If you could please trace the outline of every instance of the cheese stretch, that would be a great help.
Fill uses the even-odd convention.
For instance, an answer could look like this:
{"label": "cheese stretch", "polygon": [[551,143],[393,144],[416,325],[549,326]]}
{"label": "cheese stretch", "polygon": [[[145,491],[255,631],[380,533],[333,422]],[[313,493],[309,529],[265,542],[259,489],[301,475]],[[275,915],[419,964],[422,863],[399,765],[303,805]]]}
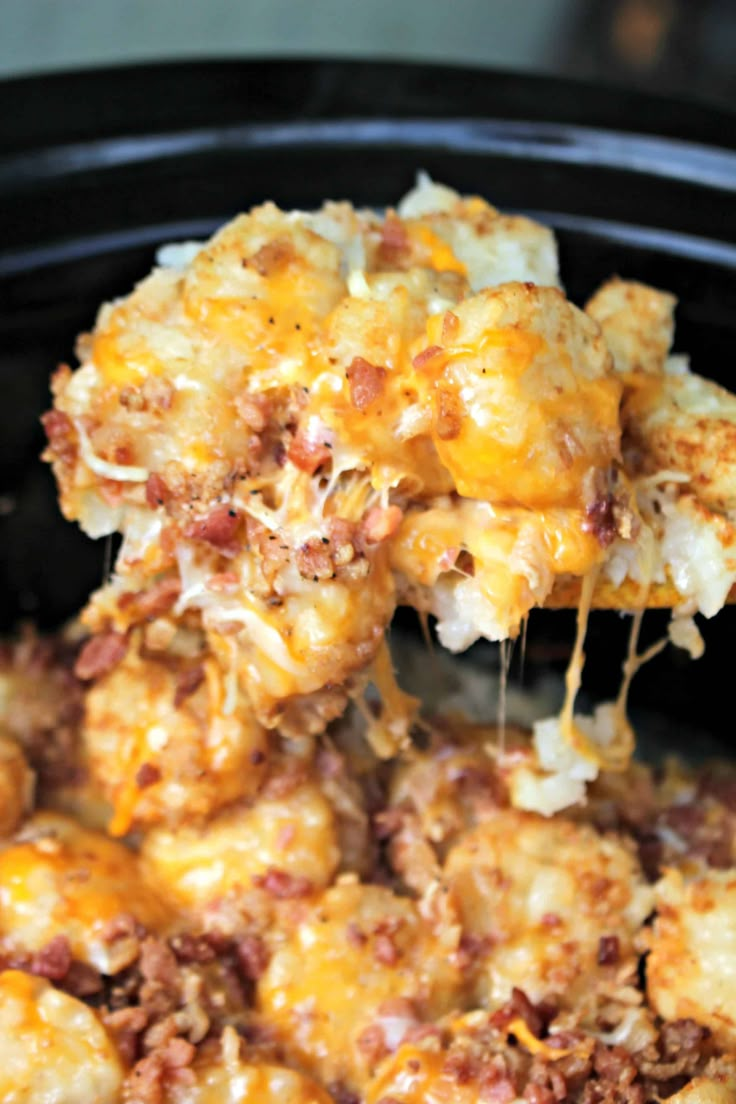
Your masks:
{"label": "cheese stretch", "polygon": [[[269,203],[235,219],[209,241],[165,248],[154,271],[129,296],[102,307],[94,330],[78,339],[79,368],[60,367],[53,380],[54,408],[44,418],[63,511],[93,537],[119,532],[123,539],[111,579],[92,597],[82,617],[92,636],[86,674],[95,680],[89,722],[90,757],[103,776],[123,746],[130,775],[152,763],[168,785],[166,805],[182,806],[182,767],[170,740],[169,689],[185,686],[183,742],[195,747],[214,784],[198,816],[232,800],[227,771],[237,768],[257,785],[259,756],[268,752],[269,732],[317,734],[372,682],[382,694],[383,707],[368,718],[372,744],[386,758],[406,746],[417,705],[395,686],[384,637],[399,604],[433,616],[441,644],[460,652],[477,640],[514,639],[533,607],[573,602],[627,609],[670,603],[679,615],[672,639],[693,641],[684,617],[718,612],[736,581],[733,465],[736,458],[736,399],[671,356],[674,298],[646,286],[612,279],[580,310],[560,288],[555,237],[527,218],[504,216],[479,197],[466,198],[425,179],[385,216],[330,202],[317,212],[284,212]],[[625,767],[632,749],[623,700],[583,731],[571,709],[583,654],[580,641],[570,676],[570,693],[557,729],[563,752],[599,765]],[[139,795],[114,777],[108,784],[118,833],[149,815],[160,789]],[[519,804],[544,807],[531,778],[519,782]],[[116,694],[133,683],[140,687],[136,709],[120,711]],[[541,749],[541,774],[556,773],[555,754]]]}

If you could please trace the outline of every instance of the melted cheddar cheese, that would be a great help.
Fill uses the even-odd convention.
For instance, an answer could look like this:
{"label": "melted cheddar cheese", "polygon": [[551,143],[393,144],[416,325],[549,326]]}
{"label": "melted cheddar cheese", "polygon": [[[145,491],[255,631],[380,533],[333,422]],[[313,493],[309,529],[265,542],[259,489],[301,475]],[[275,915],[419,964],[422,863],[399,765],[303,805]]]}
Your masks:
{"label": "melted cheddar cheese", "polygon": [[133,917],[143,928],[158,931],[166,927],[171,915],[156,893],[144,882],[137,857],[126,847],[102,834],[87,830],[60,814],[38,813],[28,821],[16,839],[5,844],[0,853],[0,938],[7,949],[23,952],[38,952],[59,935],[67,938],[73,957],[92,965],[105,974],[114,974],[126,966],[138,955],[139,940],[134,931],[113,932],[114,923],[124,914]]}

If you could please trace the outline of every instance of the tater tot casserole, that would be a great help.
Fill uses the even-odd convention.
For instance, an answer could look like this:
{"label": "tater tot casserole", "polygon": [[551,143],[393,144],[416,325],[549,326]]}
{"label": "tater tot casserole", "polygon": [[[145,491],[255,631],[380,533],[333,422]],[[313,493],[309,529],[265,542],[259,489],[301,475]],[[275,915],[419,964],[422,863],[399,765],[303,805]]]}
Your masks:
{"label": "tater tot casserole", "polygon": [[[126,297],[107,304],[52,379],[53,405],[43,419],[62,512],[93,538],[121,537],[111,571],[74,622],[47,638],[26,627],[0,651],[0,1104],[725,1104],[736,1099],[736,767],[728,761],[640,763],[626,701],[636,671],[668,643],[700,657],[698,618],[713,618],[736,591],[736,397],[692,370],[675,340],[673,295],[614,276],[579,307],[565,296],[552,231],[420,176],[415,189],[384,214],[330,201],[317,211],[282,211],[270,202],[236,218],[207,241],[162,246],[154,270]],[[479,641],[513,642],[536,607],[578,609],[578,628],[560,707],[545,705],[525,724],[441,702],[429,635],[454,654]],[[588,614],[598,608],[632,614],[618,696],[578,711]],[[650,606],[673,611],[664,640],[640,646],[641,616]],[[399,606],[417,611],[428,643],[388,632]],[[422,672],[418,694],[408,692],[401,671],[409,660]]]}

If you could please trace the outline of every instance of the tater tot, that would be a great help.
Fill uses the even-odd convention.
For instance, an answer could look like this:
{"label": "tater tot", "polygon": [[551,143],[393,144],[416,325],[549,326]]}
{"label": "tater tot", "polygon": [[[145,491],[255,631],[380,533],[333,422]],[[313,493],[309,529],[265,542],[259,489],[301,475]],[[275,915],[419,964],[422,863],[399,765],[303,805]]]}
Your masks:
{"label": "tater tot", "polygon": [[668,870],[656,886],[657,914],[650,939],[650,953],[647,959],[647,992],[656,1011],[666,1019],[690,1018],[709,1028],[718,1044],[726,1049],[736,1049],[736,870],[710,870],[707,875],[689,881],[678,871]]}
{"label": "tater tot", "polygon": [[120,1060],[113,1044],[95,1012],[80,1001],[54,988],[46,981],[18,971],[10,970],[0,973],[0,1099],[6,1104],[117,1104],[120,1098],[123,1075]]}
{"label": "tater tot", "polygon": [[552,998],[566,1007],[576,1007],[582,1016],[595,1010],[596,985],[623,972],[631,980],[636,970],[635,935],[653,906],[652,889],[646,884],[632,846],[620,836],[599,834],[588,826],[511,810],[500,810],[464,836],[448,855],[443,878],[461,917],[464,932],[471,940],[477,999],[486,1007],[495,1007],[508,999],[514,987],[522,988],[532,1001]]}
{"label": "tater tot", "polygon": [[23,831],[0,851],[0,936],[5,947],[21,953],[41,952],[52,940],[63,937],[73,958],[91,965],[104,974],[114,974],[135,960],[140,946],[135,922],[154,932],[166,927],[170,914],[152,888],[144,881],[136,855],[122,844],[100,833],[85,829],[59,813],[38,813],[25,824]]}

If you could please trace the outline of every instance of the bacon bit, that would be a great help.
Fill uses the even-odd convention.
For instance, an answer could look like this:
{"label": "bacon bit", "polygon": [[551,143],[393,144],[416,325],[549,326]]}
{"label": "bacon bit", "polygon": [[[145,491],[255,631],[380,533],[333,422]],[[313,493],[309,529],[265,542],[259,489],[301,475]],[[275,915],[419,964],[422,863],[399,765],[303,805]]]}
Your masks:
{"label": "bacon bit", "polygon": [[291,442],[286,454],[288,458],[296,467],[305,472],[312,475],[331,458],[331,451],[324,442],[311,440],[300,427]]}
{"label": "bacon bit", "polygon": [[206,517],[189,523],[184,530],[184,536],[190,539],[202,540],[220,549],[224,548],[231,544],[238,530],[241,518],[239,512],[226,504],[222,504],[214,509]]}
{"label": "bacon bit", "polygon": [[477,1062],[471,1054],[462,1052],[448,1054],[442,1066],[442,1074],[453,1080],[460,1085],[469,1084],[478,1074]]}
{"label": "bacon bit", "polygon": [[552,928],[559,927],[562,922],[561,918],[558,913],[550,912],[542,914],[541,923],[544,927]]}
{"label": "bacon bit", "polygon": [[484,957],[495,945],[495,941],[492,935],[477,936],[471,933],[463,933],[455,957],[456,964],[460,970],[465,971],[473,967],[477,959]]}
{"label": "bacon bit", "polygon": [[445,350],[440,346],[436,345],[432,345],[423,350],[413,358],[412,363],[414,368],[418,371],[424,370],[427,366],[432,364],[432,362],[445,355]]}
{"label": "bacon bit", "polygon": [[178,965],[171,949],[161,940],[152,937],[148,937],[143,940],[140,950],[139,967],[145,980],[151,982],[157,982],[168,987],[177,987],[179,982]]}
{"label": "bacon bit", "polygon": [[78,998],[90,996],[100,992],[103,987],[102,976],[91,964],[73,960],[61,984],[64,991]]}
{"label": "bacon bit", "polygon": [[137,1036],[146,1028],[148,1019],[146,1011],[140,1007],[127,1007],[103,1014],[105,1026],[112,1035],[123,1060],[128,1066],[134,1063],[137,1053]]}
{"label": "bacon bit", "polygon": [[200,664],[185,670],[178,676],[174,697],[174,708],[178,709],[188,697],[189,697],[197,690],[204,680],[205,676],[204,667]]}
{"label": "bacon bit", "polygon": [[194,1046],[187,1040],[181,1037],[177,1037],[170,1040],[166,1047],[165,1058],[166,1065],[171,1069],[179,1069],[188,1066],[193,1061],[196,1051]]}
{"label": "bacon bit", "polygon": [[263,939],[256,935],[246,935],[236,944],[236,955],[239,966],[245,978],[251,981],[257,981],[263,974],[268,966],[270,959],[270,953]]}
{"label": "bacon bit", "polygon": [[135,778],[136,786],[141,790],[149,787],[160,781],[161,777],[161,772],[159,768],[151,763],[145,762],[138,768]]}
{"label": "bacon bit", "polygon": [[60,981],[66,976],[72,963],[72,956],[69,941],[65,935],[57,935],[39,951],[33,955],[28,969],[30,973],[54,981]]}
{"label": "bacon bit", "polygon": [[583,531],[592,533],[598,541],[602,548],[607,548],[614,540],[618,534],[618,527],[615,512],[616,501],[613,495],[609,493],[597,499],[586,508],[584,520],[582,524]]}
{"label": "bacon bit", "polygon": [[401,952],[395,942],[396,929],[385,925],[380,925],[374,936],[373,953],[376,960],[381,964],[390,967],[396,966],[401,958]]}
{"label": "bacon bit", "polygon": [[346,935],[348,943],[352,946],[358,948],[364,946],[367,942],[367,937],[355,921],[349,921],[346,928]]}
{"label": "bacon bit", "polygon": [[381,240],[378,251],[381,260],[392,266],[396,266],[406,259],[411,250],[411,245],[407,230],[404,224],[393,212],[388,212],[381,229]]}
{"label": "bacon bit", "polygon": [[165,614],[174,604],[178,598],[181,590],[181,584],[179,579],[173,577],[165,578],[154,584],[147,590],[123,593],[118,600],[117,604],[120,611],[128,611],[130,621],[137,623],[144,620],[151,621]]}
{"label": "bacon bit", "polygon": [[73,425],[67,414],[62,411],[54,409],[45,413],[40,419],[47,436],[53,457],[69,465],[73,464],[76,459],[77,453],[76,437]]}
{"label": "bacon bit", "polygon": [[435,431],[439,439],[443,441],[452,440],[459,436],[462,426],[462,405],[456,393],[445,388],[439,388],[437,392],[437,406],[435,422]]}
{"label": "bacon bit", "polygon": [[161,506],[165,506],[171,497],[171,491],[162,476],[155,472],[150,474],[146,482],[145,489],[145,494],[147,505],[153,509]]}
{"label": "bacon bit", "polygon": [[370,1066],[374,1066],[389,1053],[383,1030],[379,1024],[370,1024],[358,1036],[356,1040],[357,1047],[362,1056]]}
{"label": "bacon bit", "polygon": [[270,418],[272,410],[272,402],[265,396],[246,393],[236,397],[234,404],[238,414],[247,427],[256,434],[262,433],[266,427]]}
{"label": "bacon bit", "polygon": [[616,1045],[609,1047],[597,1041],[595,1046],[593,1062],[595,1071],[603,1080],[611,1081],[622,1087],[630,1085],[637,1075],[637,1070],[631,1055],[624,1047]]}
{"label": "bacon bit", "polygon": [[397,505],[391,505],[385,508],[381,507],[373,507],[363,518],[361,524],[361,532],[367,542],[372,544],[380,543],[393,535],[397,530],[403,518],[403,511]]}
{"label": "bacon bit", "polygon": [[332,578],[335,574],[332,558],[329,547],[324,545],[318,537],[308,541],[296,551],[296,564],[301,576],[315,581]]}
{"label": "bacon bit", "polygon": [[536,1083],[532,1083],[526,1086],[522,1098],[530,1104],[557,1104],[558,1098],[552,1090],[546,1086]]}
{"label": "bacon bit", "polygon": [[597,963],[601,966],[615,965],[619,962],[620,954],[620,942],[618,936],[613,935],[600,936],[597,955]]}
{"label": "bacon bit", "polygon": [[134,455],[132,449],[129,445],[119,445],[114,450],[114,460],[117,464],[126,465],[132,465],[134,461]]}
{"label": "bacon bit", "polygon": [[460,321],[457,315],[448,309],[443,317],[442,330],[442,339],[446,344],[452,341],[457,335],[460,325]]}
{"label": "bacon bit", "polygon": [[243,265],[252,265],[261,276],[268,277],[288,264],[295,256],[293,245],[289,241],[282,239],[274,239],[260,247]]}
{"label": "bacon bit", "polygon": [[272,896],[278,899],[289,899],[309,896],[313,891],[313,884],[308,878],[298,875],[292,875],[285,871],[270,866],[265,875],[254,875],[252,881],[255,886],[263,889]]}
{"label": "bacon bit", "polygon": [[374,365],[360,356],[355,356],[352,361],[346,373],[350,388],[351,404],[362,413],[381,396],[383,392],[387,373],[384,367]]}
{"label": "bacon bit", "polygon": [[170,943],[178,961],[185,963],[205,963],[213,961],[224,948],[225,939],[217,933],[209,933],[203,936],[195,936],[187,932],[182,932],[172,937]]}
{"label": "bacon bit", "polygon": [[82,680],[91,680],[108,673],[119,663],[127,652],[128,641],[126,636],[111,630],[94,636],[85,643],[75,663],[74,670],[76,677]]}
{"label": "bacon bit", "polygon": [[534,1006],[523,991],[514,987],[509,1001],[492,1014],[490,1021],[491,1025],[501,1031],[505,1031],[512,1020],[518,1018],[522,1019],[532,1034],[539,1038],[545,1025],[547,1014],[552,1011],[543,1006]]}
{"label": "bacon bit", "polygon": [[103,939],[106,943],[111,944],[122,938],[143,938],[146,932],[131,913],[120,913],[105,923],[101,933]]}

